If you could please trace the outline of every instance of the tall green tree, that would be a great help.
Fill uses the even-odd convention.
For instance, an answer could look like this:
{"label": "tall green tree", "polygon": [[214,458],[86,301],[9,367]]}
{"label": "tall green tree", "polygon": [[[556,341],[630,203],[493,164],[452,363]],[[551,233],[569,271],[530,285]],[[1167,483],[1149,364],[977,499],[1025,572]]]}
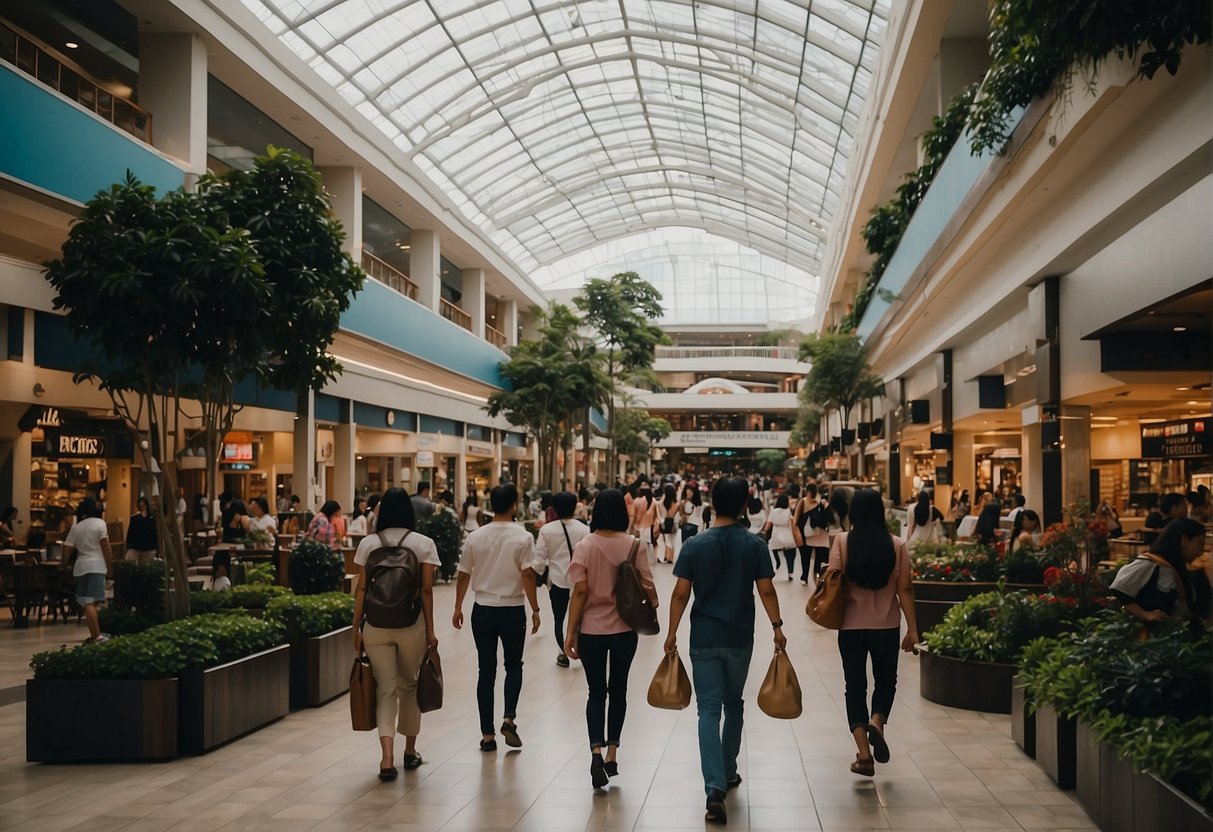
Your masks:
{"label": "tall green tree", "polygon": [[[838,410],[843,429],[849,427],[852,414],[860,403],[883,394],[883,381],[872,372],[868,360],[868,351],[857,335],[852,333],[828,332],[806,338],[800,345],[800,359],[812,363],[801,392],[801,401],[824,411]],[[861,449],[858,473],[863,474],[863,454]]]}
{"label": "tall green tree", "polygon": [[671,426],[665,418],[651,416],[645,409],[626,407],[618,411],[615,430],[616,448],[618,453],[630,456],[634,463],[644,459],[646,467],[651,466],[651,453],[653,444],[669,436],[672,430]]}
{"label": "tall green tree", "polygon": [[652,322],[662,317],[661,294],[657,289],[634,272],[622,272],[608,279],[595,279],[588,282],[573,302],[583,313],[587,325],[594,330],[604,358],[606,375],[612,382],[611,395],[607,397],[608,467],[612,475],[618,470],[618,452],[616,421],[616,398],[620,390],[618,379],[653,365],[656,345],[669,343],[662,330]]}

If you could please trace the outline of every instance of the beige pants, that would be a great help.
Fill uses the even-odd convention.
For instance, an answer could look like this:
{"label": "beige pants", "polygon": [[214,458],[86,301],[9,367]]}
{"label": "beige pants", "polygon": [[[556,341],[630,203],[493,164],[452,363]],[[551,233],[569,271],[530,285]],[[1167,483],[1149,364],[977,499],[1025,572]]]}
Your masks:
{"label": "beige pants", "polygon": [[398,732],[405,736],[416,736],[420,732],[421,714],[417,701],[417,684],[420,668],[427,646],[424,615],[412,627],[384,629],[365,624],[363,631],[364,646],[370,661],[376,684],[376,721],[379,737],[393,737],[393,722],[397,724]]}

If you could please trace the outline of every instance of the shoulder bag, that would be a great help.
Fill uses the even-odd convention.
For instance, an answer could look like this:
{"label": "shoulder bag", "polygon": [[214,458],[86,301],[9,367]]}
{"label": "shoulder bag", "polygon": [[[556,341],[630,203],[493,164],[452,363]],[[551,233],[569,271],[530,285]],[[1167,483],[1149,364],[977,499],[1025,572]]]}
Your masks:
{"label": "shoulder bag", "polygon": [[632,629],[642,635],[655,635],[660,632],[657,612],[643,586],[641,574],[636,564],[640,542],[640,538],[634,538],[628,559],[618,568],[615,585],[615,598],[617,611],[621,619]]}
{"label": "shoulder bag", "polygon": [[802,695],[797,676],[785,652],[778,649],[774,655],[757,697],[757,705],[768,716],[778,719],[796,719],[802,714]]}
{"label": "shoulder bag", "polygon": [[806,613],[814,622],[827,629],[841,629],[843,621],[848,588],[845,575],[846,561],[846,546],[845,538],[838,542],[841,560],[841,568],[830,567],[819,580],[806,605]]}
{"label": "shoulder bag", "polygon": [[367,654],[363,650],[354,660],[350,677],[350,708],[353,731],[370,731],[376,729],[376,685]]}
{"label": "shoulder bag", "polygon": [[436,648],[428,647],[420,667],[416,693],[419,710],[424,714],[441,708],[443,704],[443,678],[440,658]]}

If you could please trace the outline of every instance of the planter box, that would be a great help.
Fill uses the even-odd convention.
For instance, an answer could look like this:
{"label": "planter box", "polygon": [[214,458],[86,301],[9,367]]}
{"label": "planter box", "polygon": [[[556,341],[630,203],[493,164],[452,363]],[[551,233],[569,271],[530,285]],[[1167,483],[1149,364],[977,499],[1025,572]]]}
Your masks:
{"label": "planter box", "polygon": [[[1151,825],[1137,826],[1135,819],[1134,792],[1134,772],[1131,762],[1120,759],[1114,749],[1106,743],[1099,743],[1099,789],[1100,805],[1097,821],[1103,832],[1132,832],[1136,829],[1149,830],[1170,828]],[[1181,827],[1171,827],[1178,831]]]}
{"label": "planter box", "polygon": [[[952,607],[976,595],[996,590],[998,584],[989,582],[916,581],[912,582],[915,600],[916,621],[920,635],[937,626]],[[1023,589],[1036,592],[1044,592],[1044,584],[1007,584],[1008,591]]]}
{"label": "planter box", "polygon": [[1084,722],[1080,720],[1076,722],[1076,797],[1090,816],[1099,824],[1101,809],[1101,743],[1092,729]]}
{"label": "planter box", "polygon": [[180,749],[183,753],[200,754],[286,715],[289,710],[289,648],[286,644],[207,670],[185,672],[180,679],[178,724]]}
{"label": "planter box", "polygon": [[1150,773],[1135,773],[1133,785],[1133,803],[1136,832],[1145,832],[1149,830],[1182,830],[1186,832],[1213,832],[1213,816],[1199,804],[1168,783]]}
{"label": "planter box", "polygon": [[1035,732],[1035,714],[1028,712],[1025,706],[1025,697],[1023,688],[1019,685],[1019,678],[1017,674],[1012,678],[1011,687],[1011,721],[1012,737],[1016,743],[1026,755],[1032,758],[1036,757]]}
{"label": "planter box", "polygon": [[920,692],[923,698],[940,705],[994,713],[1011,714],[1011,683],[1016,671],[1016,665],[961,660],[935,654],[927,649],[920,652]]}
{"label": "planter box", "polygon": [[294,628],[288,626],[290,645],[290,709],[319,706],[347,692],[349,688],[350,662],[353,655],[353,627],[348,626],[317,637],[304,638],[300,635],[290,631]]}
{"label": "planter box", "polygon": [[178,709],[178,681],[174,679],[152,680],[28,680],[26,686],[26,741],[28,762],[77,762],[89,760],[150,760],[174,758],[178,753],[177,715]]}
{"label": "planter box", "polygon": [[1074,790],[1076,783],[1076,724],[1074,720],[1062,718],[1051,706],[1044,705],[1036,711],[1036,760],[1045,771],[1062,790]]}

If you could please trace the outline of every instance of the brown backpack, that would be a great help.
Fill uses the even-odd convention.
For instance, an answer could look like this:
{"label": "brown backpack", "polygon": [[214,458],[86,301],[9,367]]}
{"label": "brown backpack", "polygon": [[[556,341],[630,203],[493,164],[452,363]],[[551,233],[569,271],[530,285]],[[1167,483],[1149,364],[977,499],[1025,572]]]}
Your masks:
{"label": "brown backpack", "polygon": [[364,615],[366,622],[378,628],[392,629],[409,627],[415,624],[422,610],[421,592],[423,580],[420,561],[413,549],[404,544],[410,532],[406,531],[396,544],[389,546],[382,533],[377,533],[380,545],[370,553],[365,568],[367,584],[364,600]]}

